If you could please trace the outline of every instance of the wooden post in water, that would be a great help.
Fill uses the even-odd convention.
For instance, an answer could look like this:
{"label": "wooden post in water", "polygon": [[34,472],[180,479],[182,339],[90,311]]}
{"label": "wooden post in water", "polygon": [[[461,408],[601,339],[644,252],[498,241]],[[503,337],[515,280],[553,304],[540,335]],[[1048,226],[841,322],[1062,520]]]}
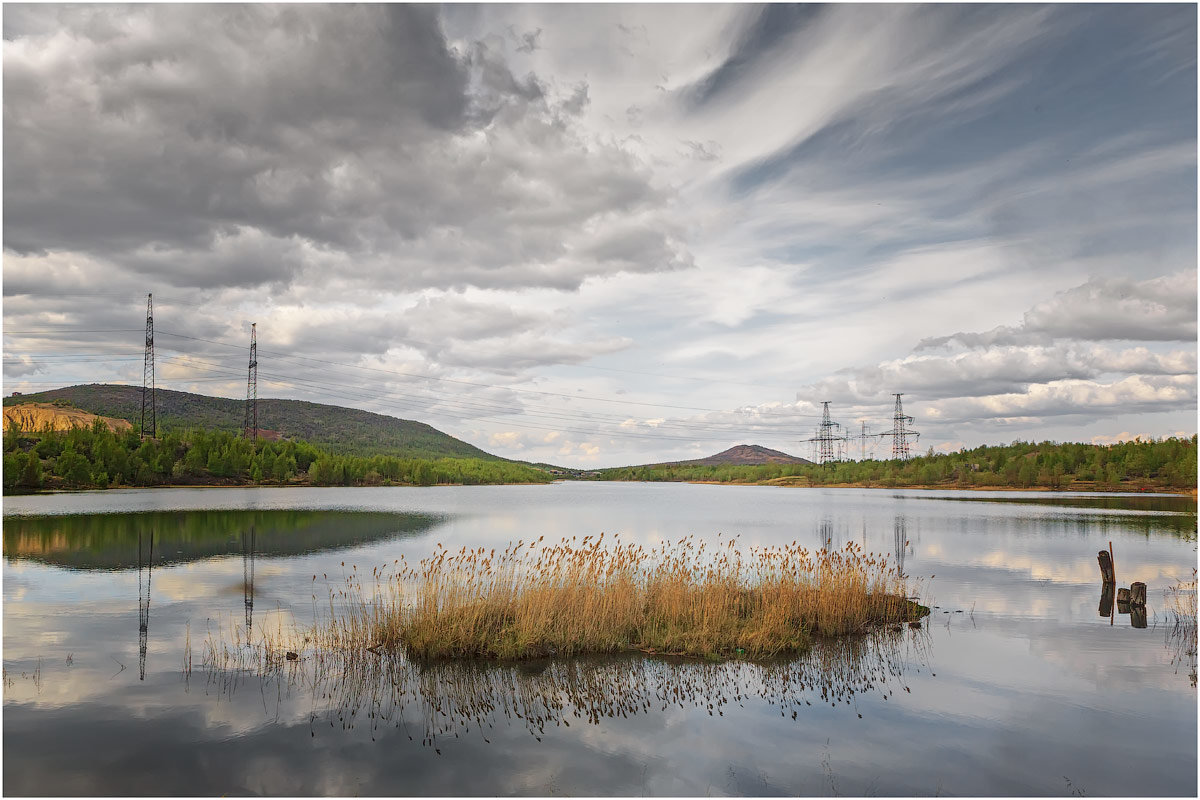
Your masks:
{"label": "wooden post in water", "polygon": [[1147,588],[1145,583],[1141,582],[1132,582],[1130,589],[1130,595],[1129,601],[1132,606],[1146,607],[1146,596]]}
{"label": "wooden post in water", "polygon": [[1126,614],[1130,613],[1130,589],[1123,587],[1117,589],[1117,613]]}
{"label": "wooden post in water", "polygon": [[1098,561],[1102,577],[1102,581],[1105,586],[1110,586],[1115,585],[1115,573],[1110,552],[1106,550],[1102,550],[1098,552]]}
{"label": "wooden post in water", "polygon": [[1109,546],[1109,559],[1111,563],[1112,575],[1112,580],[1115,584],[1116,581],[1115,562],[1115,555],[1113,552],[1113,547],[1110,539]]}
{"label": "wooden post in water", "polygon": [[1099,608],[1099,616],[1103,618],[1111,617],[1113,613],[1113,609],[1115,590],[1115,584],[1104,583],[1102,587],[1102,593]]}

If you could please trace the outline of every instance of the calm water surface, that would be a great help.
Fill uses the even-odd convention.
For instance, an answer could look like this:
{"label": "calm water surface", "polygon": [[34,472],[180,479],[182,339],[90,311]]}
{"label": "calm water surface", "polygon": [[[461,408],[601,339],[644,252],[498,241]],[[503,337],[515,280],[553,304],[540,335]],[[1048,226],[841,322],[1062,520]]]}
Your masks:
{"label": "calm water surface", "polygon": [[[428,488],[131,490],[5,498],[3,539],[3,791],[10,795],[320,795],[1155,795],[1197,795],[1197,717],[1194,645],[1174,635],[1165,593],[1196,566],[1196,503],[1191,497],[793,489],[662,484],[563,483],[549,486]],[[802,658],[757,664],[722,664],[633,656],[510,664],[415,664],[383,659],[350,669],[309,658],[270,675],[206,670],[206,640],[249,625],[256,631],[312,620],[348,571],[422,557],[437,546],[495,546],[545,535],[548,540],[603,532],[639,542],[739,535],[744,546],[798,541],[812,548],[855,542],[900,561],[933,611],[922,627],[823,644]],[[1145,623],[1127,613],[1103,618],[1096,552],[1113,542],[1119,584],[1144,581],[1150,598]]]}

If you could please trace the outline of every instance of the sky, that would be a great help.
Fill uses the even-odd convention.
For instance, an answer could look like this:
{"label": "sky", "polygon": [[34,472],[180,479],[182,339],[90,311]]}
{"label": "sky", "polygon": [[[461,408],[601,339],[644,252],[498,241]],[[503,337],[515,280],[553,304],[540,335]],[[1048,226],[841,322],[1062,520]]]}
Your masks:
{"label": "sky", "polygon": [[1103,442],[1197,432],[1197,11],[1194,5],[182,5],[5,5],[3,9],[3,393],[89,383],[142,383],[146,295],[153,292],[157,387],[245,398],[250,324],[258,323],[258,395],[351,406],[421,421],[503,457],[581,468],[700,457],[746,442],[808,457],[826,400],[849,457],[891,455],[888,437],[852,438],[891,430],[896,392],[925,452],[1029,440]]}

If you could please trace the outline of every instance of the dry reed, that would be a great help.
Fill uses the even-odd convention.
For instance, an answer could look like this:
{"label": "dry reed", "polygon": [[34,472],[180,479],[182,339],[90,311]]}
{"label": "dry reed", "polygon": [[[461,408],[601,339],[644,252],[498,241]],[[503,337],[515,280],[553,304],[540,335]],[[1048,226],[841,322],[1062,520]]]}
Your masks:
{"label": "dry reed", "polygon": [[692,537],[649,549],[599,536],[545,545],[521,541],[499,553],[487,548],[448,550],[441,548],[414,567],[398,559],[391,575],[374,569],[369,600],[355,569],[348,577],[347,588],[331,599],[329,623],[319,628],[319,645],[336,648],[399,649],[416,658],[478,657],[508,659],[632,650],[720,658],[741,655],[760,657],[803,650],[811,638],[865,631],[875,625],[919,620],[928,610],[908,600],[905,577],[884,557],[866,553],[853,542],[838,550],[811,552],[797,544],[752,548],[744,555],[734,538],[713,549]]}

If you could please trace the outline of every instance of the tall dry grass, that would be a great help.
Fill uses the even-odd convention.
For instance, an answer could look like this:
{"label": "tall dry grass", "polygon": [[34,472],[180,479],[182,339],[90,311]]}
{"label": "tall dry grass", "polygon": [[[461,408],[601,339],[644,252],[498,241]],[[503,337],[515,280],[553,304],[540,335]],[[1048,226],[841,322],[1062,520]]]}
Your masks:
{"label": "tall dry grass", "polygon": [[450,551],[443,548],[414,566],[397,560],[393,574],[382,581],[377,568],[368,600],[355,573],[337,599],[341,608],[321,630],[319,644],[331,647],[404,648],[410,656],[421,658],[481,657],[506,659],[641,650],[719,658],[737,654],[758,657],[802,650],[811,637],[859,632],[877,624],[915,621],[927,611],[908,600],[906,580],[884,557],[866,553],[853,542],[839,550],[811,552],[797,544],[741,550],[735,538],[714,549],[692,537],[649,548],[599,536],[542,546],[543,539],[511,545],[501,552],[485,548]]}

